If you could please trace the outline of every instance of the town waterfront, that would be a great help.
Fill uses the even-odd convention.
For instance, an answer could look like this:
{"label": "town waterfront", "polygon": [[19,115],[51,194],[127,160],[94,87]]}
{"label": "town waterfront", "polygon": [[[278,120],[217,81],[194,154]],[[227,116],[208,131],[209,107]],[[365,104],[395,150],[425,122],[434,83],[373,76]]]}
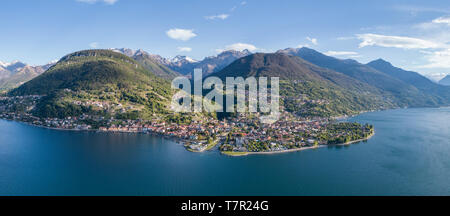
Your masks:
{"label": "town waterfront", "polygon": [[186,151],[183,145],[164,138],[148,134],[80,132],[54,130],[36,127],[12,121],[0,120],[0,195],[450,195],[450,108],[436,108],[432,109],[404,109],[365,113],[348,120],[375,125],[376,135],[367,141],[344,146],[333,146],[281,154],[259,155],[250,155],[243,157],[232,157],[220,154],[215,150],[198,153]]}

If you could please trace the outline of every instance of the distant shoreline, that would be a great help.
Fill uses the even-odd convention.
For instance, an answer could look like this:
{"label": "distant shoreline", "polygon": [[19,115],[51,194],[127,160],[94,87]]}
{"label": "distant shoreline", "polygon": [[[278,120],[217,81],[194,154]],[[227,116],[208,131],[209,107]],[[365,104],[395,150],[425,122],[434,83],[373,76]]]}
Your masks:
{"label": "distant shoreline", "polygon": [[173,136],[165,135],[154,132],[131,131],[102,131],[98,129],[73,129],[59,128],[51,127],[40,125],[36,125],[28,122],[13,120],[0,118],[0,120],[10,121],[19,123],[24,124],[30,126],[46,129],[58,131],[77,132],[87,132],[94,133],[115,134],[146,134],[151,135],[173,141],[177,143],[182,143],[185,141],[181,138],[175,137]]}

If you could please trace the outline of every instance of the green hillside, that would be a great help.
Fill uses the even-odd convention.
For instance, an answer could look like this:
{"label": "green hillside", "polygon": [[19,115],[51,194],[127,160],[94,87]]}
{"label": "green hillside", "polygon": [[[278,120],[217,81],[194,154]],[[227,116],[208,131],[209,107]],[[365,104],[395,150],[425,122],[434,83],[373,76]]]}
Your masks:
{"label": "green hillside", "polygon": [[381,59],[379,59],[366,64],[369,66],[379,71],[387,74],[398,79],[415,87],[421,91],[427,96],[424,97],[431,99],[431,101],[437,105],[443,105],[450,104],[450,87],[440,85],[432,81],[416,72],[411,71],[407,71],[397,67],[395,67],[390,63]]}
{"label": "green hillside", "polygon": [[238,76],[247,77],[251,76],[260,77],[280,77],[280,91],[285,109],[303,116],[329,116],[354,114],[360,111],[391,107],[393,106],[380,95],[379,91],[375,88],[343,74],[319,67],[297,57],[279,53],[273,54],[266,54],[258,53],[237,60],[221,71],[211,75],[217,76],[223,79],[228,76],[234,77]]}
{"label": "green hillside", "polygon": [[348,76],[377,88],[385,98],[400,107],[421,107],[447,105],[434,94],[430,94],[403,80],[391,75],[392,74],[382,72],[368,65],[361,64],[354,60],[349,59],[343,60],[328,56],[325,55],[312,49],[303,47],[299,49],[287,49],[278,51],[279,53],[283,53],[299,57],[316,65],[321,67],[330,69]]}
{"label": "green hillside", "polygon": [[150,55],[143,53],[142,54],[133,56],[133,60],[134,59],[146,69],[152,72],[156,75],[160,77],[168,80],[172,80],[174,78],[178,76],[182,76],[179,73],[174,71],[170,69],[166,66],[162,64],[160,64],[153,59],[152,59]]}
{"label": "green hillside", "polygon": [[82,114],[88,114],[108,116],[113,115],[118,118],[134,119],[139,118],[149,118],[155,113],[165,113],[172,94],[169,82],[157,76],[144,68],[136,61],[122,54],[107,50],[86,50],[70,54],[62,58],[58,63],[36,78],[9,92],[9,96],[40,95],[46,95],[37,104],[33,111],[36,116],[45,117],[59,117],[76,116]]}

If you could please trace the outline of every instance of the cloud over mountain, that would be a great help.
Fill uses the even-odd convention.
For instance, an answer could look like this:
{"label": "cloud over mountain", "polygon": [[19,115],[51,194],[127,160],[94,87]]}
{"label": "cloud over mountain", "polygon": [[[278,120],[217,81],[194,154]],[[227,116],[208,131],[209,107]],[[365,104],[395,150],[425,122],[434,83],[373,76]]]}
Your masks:
{"label": "cloud over mountain", "polygon": [[318,43],[317,39],[315,38],[307,37],[305,38],[313,44],[313,45],[317,45]]}
{"label": "cloud over mountain", "polygon": [[430,52],[426,57],[429,63],[425,65],[417,67],[420,68],[450,68],[450,49],[444,49],[446,50],[441,50],[433,52]]}
{"label": "cloud over mountain", "polygon": [[179,47],[177,48],[178,52],[191,52],[192,50],[192,48],[188,47]]}
{"label": "cloud over mountain", "polygon": [[192,29],[185,29],[173,28],[175,29],[171,29],[166,32],[167,36],[175,40],[186,41],[190,40],[192,38],[197,36],[193,31]]}
{"label": "cloud over mountain", "polygon": [[360,48],[368,46],[375,46],[388,47],[408,49],[421,49],[434,48],[438,48],[439,46],[438,44],[433,42],[421,39],[409,37],[395,36],[391,36],[375,34],[367,33],[369,34],[357,34],[357,38],[363,41],[359,45]]}
{"label": "cloud over mountain", "polygon": [[243,43],[236,43],[234,44],[228,45],[223,49],[216,49],[217,52],[221,52],[229,50],[242,51],[247,50],[251,52],[252,52],[258,49],[257,47],[251,44]]}
{"label": "cloud over mountain", "polygon": [[329,51],[324,53],[327,55],[332,56],[354,56],[359,54],[357,52],[347,51]]}

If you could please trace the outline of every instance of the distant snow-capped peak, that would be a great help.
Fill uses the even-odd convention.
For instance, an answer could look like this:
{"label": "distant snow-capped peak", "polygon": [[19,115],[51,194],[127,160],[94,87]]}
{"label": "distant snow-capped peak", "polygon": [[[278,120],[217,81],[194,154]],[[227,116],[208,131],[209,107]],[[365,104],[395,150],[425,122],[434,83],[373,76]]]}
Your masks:
{"label": "distant snow-capped peak", "polygon": [[186,62],[193,63],[198,62],[198,61],[191,58],[187,56],[183,56],[179,55],[175,57],[170,60],[175,63],[178,62]]}
{"label": "distant snow-capped peak", "polygon": [[0,66],[3,67],[7,67],[8,63],[7,63],[0,61]]}
{"label": "distant snow-capped peak", "polygon": [[53,60],[47,63],[47,65],[54,64],[56,64],[59,60],[60,59],[57,59]]}
{"label": "distant snow-capped peak", "polygon": [[128,56],[131,57],[139,55],[148,55],[150,54],[141,49],[135,50],[127,48],[112,48],[108,49],[111,50]]}
{"label": "distant snow-capped peak", "polygon": [[15,64],[20,63],[20,61],[16,60],[15,61],[9,62],[4,62],[0,61],[0,66],[4,67],[5,68]]}

